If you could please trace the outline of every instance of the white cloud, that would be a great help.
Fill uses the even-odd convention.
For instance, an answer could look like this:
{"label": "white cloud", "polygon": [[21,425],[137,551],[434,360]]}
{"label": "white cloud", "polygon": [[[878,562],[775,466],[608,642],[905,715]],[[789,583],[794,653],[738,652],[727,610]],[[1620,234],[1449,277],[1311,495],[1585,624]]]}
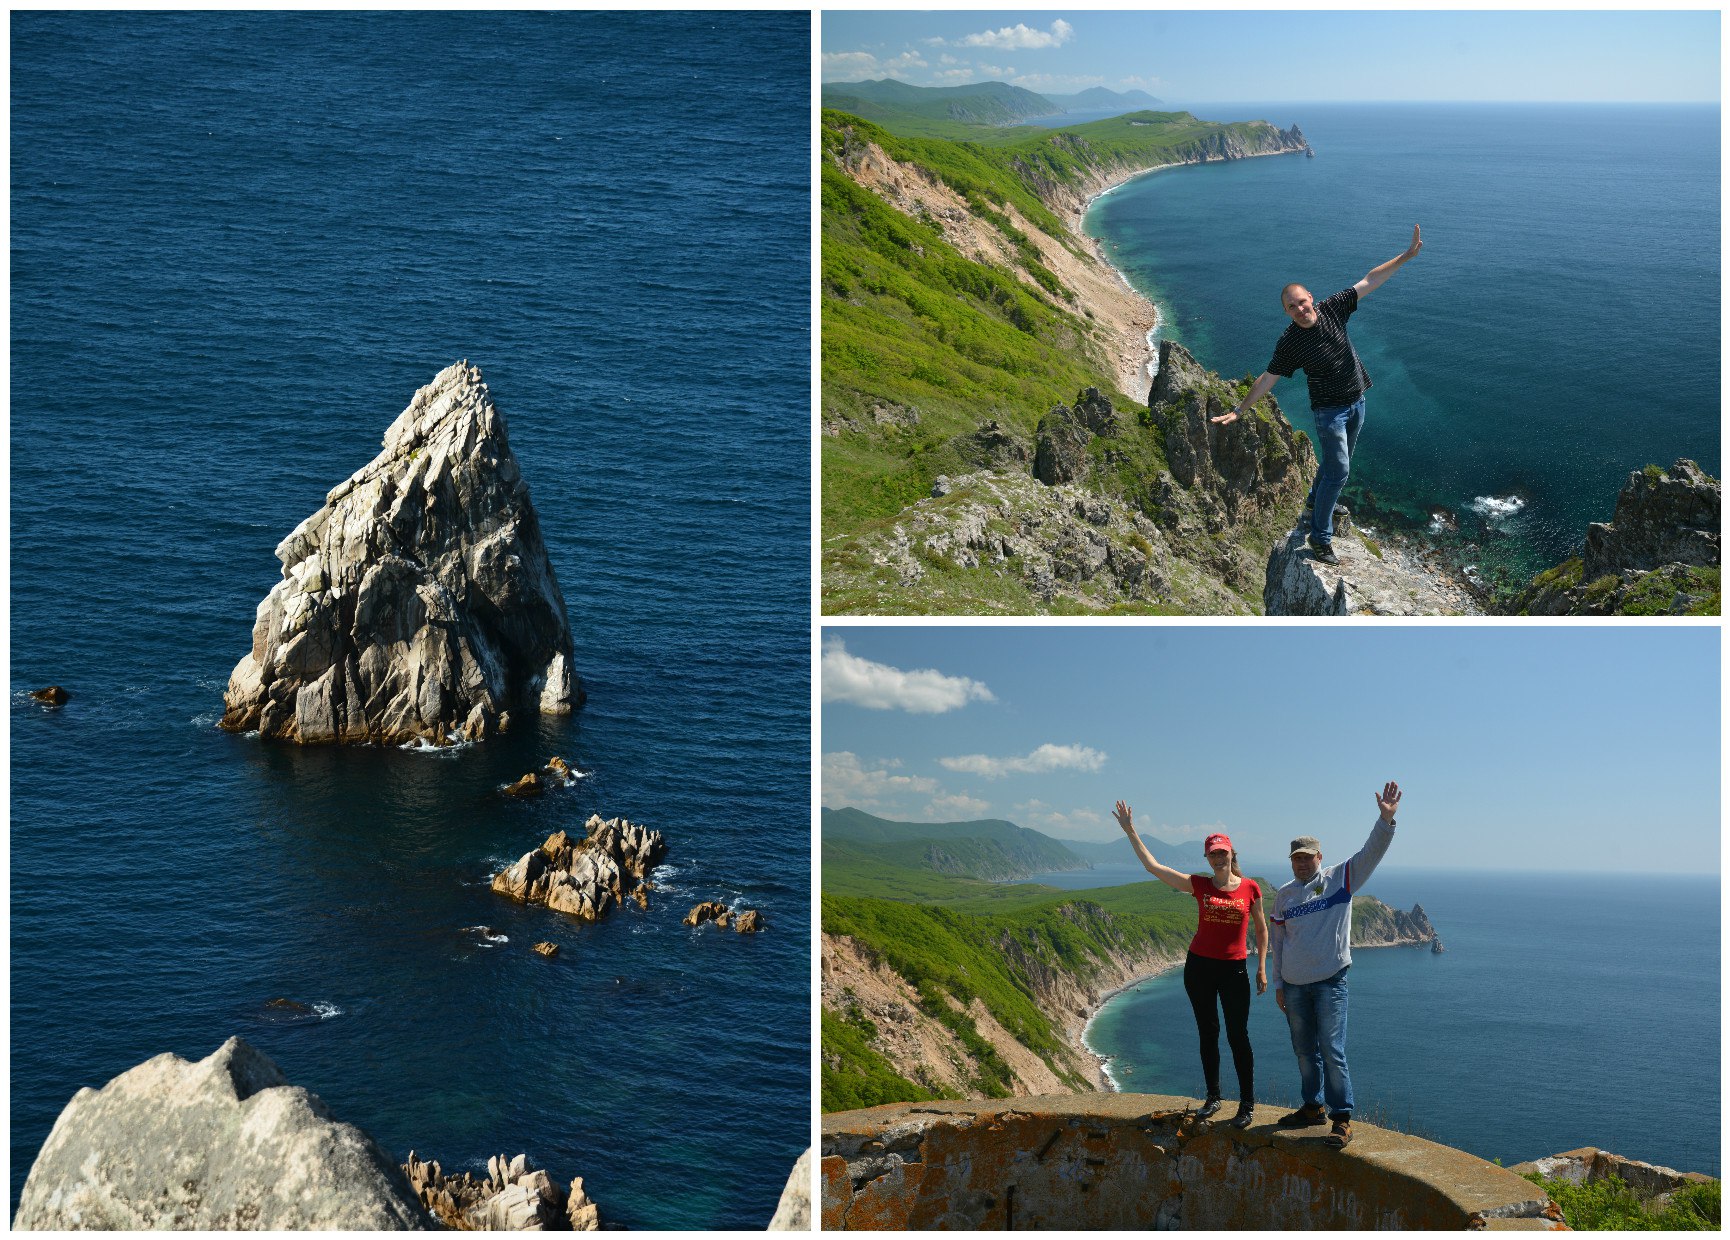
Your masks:
{"label": "white cloud", "polygon": [[1061,833],[1076,838],[1109,839],[1120,831],[1102,811],[1089,808],[1075,808],[1064,813],[1039,800],[1034,799],[1015,806],[1017,824],[1044,831]]}
{"label": "white cloud", "polygon": [[965,821],[979,819],[990,807],[990,803],[964,794],[944,794],[932,798],[923,811],[928,818],[938,821]]}
{"label": "white cloud", "polygon": [[936,780],[926,777],[898,775],[893,772],[901,763],[891,760],[877,763],[874,767],[868,767],[852,752],[836,751],[823,754],[821,777],[821,803],[830,808],[851,806],[863,809],[879,808],[899,796],[911,794],[937,794],[939,790]]}
{"label": "white cloud", "polygon": [[970,701],[994,702],[995,698],[985,684],[963,677],[948,676],[932,669],[906,671],[849,654],[838,637],[826,643],[821,664],[822,701],[845,702],[876,710],[902,709],[914,714],[939,714],[965,706]]}
{"label": "white cloud", "polygon": [[1025,756],[1000,758],[979,754],[938,758],[940,765],[950,770],[992,778],[1013,774],[1044,773],[1062,769],[1098,772],[1107,759],[1107,754],[1085,746],[1057,745],[1046,743]]}
{"label": "white cloud", "polygon": [[1073,27],[1061,18],[1052,23],[1049,31],[1039,31],[1020,23],[1015,25],[968,35],[958,41],[958,45],[999,49],[1041,49],[1061,46],[1073,36]]}
{"label": "white cloud", "polygon": [[1035,92],[1076,93],[1094,86],[1103,85],[1105,78],[1095,75],[1082,75],[1023,74],[1014,76],[1009,83]]}
{"label": "white cloud", "polygon": [[850,81],[895,76],[911,69],[925,69],[929,63],[917,52],[909,50],[885,60],[868,51],[840,52],[825,52],[822,56],[821,66],[822,76],[825,81]]}
{"label": "white cloud", "polygon": [[939,63],[946,66],[952,66],[964,63],[958,59],[944,52],[939,58]]}

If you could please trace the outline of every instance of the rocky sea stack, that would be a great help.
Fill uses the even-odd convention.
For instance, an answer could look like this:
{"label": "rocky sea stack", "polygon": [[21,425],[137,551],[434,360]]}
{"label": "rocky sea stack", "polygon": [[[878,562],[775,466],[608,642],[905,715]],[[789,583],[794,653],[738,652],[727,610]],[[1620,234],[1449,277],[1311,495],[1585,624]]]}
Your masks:
{"label": "rocky sea stack", "polygon": [[480,739],[507,727],[512,711],[566,714],[582,703],[567,616],[525,482],[508,444],[506,427],[477,368],[465,361],[449,366],[422,388],[386,431],[381,454],[343,483],[275,549],[284,576],[258,607],[251,648],[230,678],[221,727],[304,743],[446,743],[454,738]]}

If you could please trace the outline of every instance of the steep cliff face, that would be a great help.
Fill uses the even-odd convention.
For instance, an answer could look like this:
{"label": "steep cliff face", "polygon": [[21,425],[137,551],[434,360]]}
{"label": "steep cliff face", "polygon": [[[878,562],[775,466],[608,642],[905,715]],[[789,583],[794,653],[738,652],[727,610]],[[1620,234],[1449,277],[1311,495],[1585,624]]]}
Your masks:
{"label": "steep cliff face", "polygon": [[325,503],[275,548],[284,576],[258,607],[251,650],[235,667],[226,694],[221,727],[304,743],[399,743],[419,739],[442,745],[457,734],[476,740],[498,730],[511,710],[566,714],[582,701],[565,608],[502,418],[478,369],[463,361],[441,371],[391,424],[378,457],[328,493]]}
{"label": "steep cliff face", "polygon": [[1721,484],[1689,459],[1678,459],[1667,472],[1654,464],[1632,472],[1619,494],[1612,522],[1589,524],[1583,554],[1537,576],[1509,609],[1521,615],[1586,615],[1721,614]]}
{"label": "steep cliff face", "polygon": [[1096,389],[1085,389],[1071,406],[1056,406],[1042,419],[1032,444],[994,421],[950,443],[951,460],[991,463],[964,475],[939,477],[930,498],[913,504],[886,525],[859,535],[847,558],[832,557],[826,588],[875,594],[882,602],[871,610],[930,610],[928,599],[942,596],[955,611],[1154,610],[1242,614],[1258,610],[1269,545],[1294,519],[1316,469],[1313,450],[1271,399],[1230,426],[1216,426],[1209,419],[1238,401],[1238,388],[1201,368],[1182,346],[1165,340],[1145,413],[1118,408]]}

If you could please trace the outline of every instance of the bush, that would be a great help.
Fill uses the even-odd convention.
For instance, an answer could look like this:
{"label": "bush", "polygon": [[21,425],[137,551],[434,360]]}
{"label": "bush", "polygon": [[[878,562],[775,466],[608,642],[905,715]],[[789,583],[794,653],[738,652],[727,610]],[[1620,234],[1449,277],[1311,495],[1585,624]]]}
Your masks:
{"label": "bush", "polygon": [[1690,1184],[1676,1191],[1662,1204],[1641,1196],[1621,1179],[1611,1178],[1579,1184],[1528,1174],[1524,1177],[1544,1189],[1561,1210],[1566,1224],[1576,1230],[1687,1231],[1721,1229],[1721,1181]]}

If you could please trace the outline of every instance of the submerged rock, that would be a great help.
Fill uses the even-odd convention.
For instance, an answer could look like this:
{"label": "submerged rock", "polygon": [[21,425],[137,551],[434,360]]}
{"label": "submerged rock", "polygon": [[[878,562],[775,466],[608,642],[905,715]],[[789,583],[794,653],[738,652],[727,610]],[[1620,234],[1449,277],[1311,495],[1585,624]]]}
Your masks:
{"label": "submerged rock", "polygon": [[532,949],[536,954],[549,959],[556,957],[560,950],[558,945],[548,941],[543,941],[533,944]]}
{"label": "submerged rock", "polygon": [[445,743],[454,735],[479,740],[504,727],[504,713],[518,708],[565,714],[582,703],[567,617],[528,491],[507,441],[506,427],[477,368],[462,361],[439,372],[387,429],[380,455],[330,492],[325,503],[275,548],[284,576],[258,607],[251,651],[240,660],[229,681],[221,727],[304,743]]}
{"label": "submerged rock", "polygon": [[42,704],[56,707],[65,704],[71,696],[62,686],[52,685],[47,687],[29,692],[29,697],[33,700]]}
{"label": "submerged rock", "polygon": [[26,1180],[14,1225],[19,1230],[308,1229],[381,1230],[426,1229],[430,1222],[398,1167],[360,1128],[334,1120],[318,1097],[287,1082],[273,1061],[237,1037],[195,1064],[166,1053],[129,1070],[99,1089],[81,1089],[68,1104],[44,1143]]}
{"label": "submerged rock", "polygon": [[492,890],[524,903],[544,903],[548,908],[591,922],[600,919],[625,898],[633,896],[651,869],[665,857],[667,850],[662,834],[618,818],[605,820],[594,814],[585,825],[586,839],[573,843],[562,829],[492,878]]}
{"label": "submerged rock", "polygon": [[703,901],[694,906],[682,920],[682,924],[693,927],[699,926],[704,922],[712,920],[718,921],[722,918],[728,916],[728,909],[724,904],[712,901]]}

